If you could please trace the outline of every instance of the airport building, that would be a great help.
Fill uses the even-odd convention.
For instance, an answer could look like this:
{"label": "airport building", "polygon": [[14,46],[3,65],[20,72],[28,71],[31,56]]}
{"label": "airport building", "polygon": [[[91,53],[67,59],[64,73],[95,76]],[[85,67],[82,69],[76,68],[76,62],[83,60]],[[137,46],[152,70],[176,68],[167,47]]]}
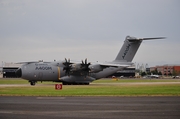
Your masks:
{"label": "airport building", "polygon": [[9,63],[3,63],[2,72],[2,77],[5,78],[17,78],[16,73],[15,75],[16,70],[23,64]]}
{"label": "airport building", "polygon": [[0,78],[4,77],[3,76],[3,72],[2,69],[4,68],[0,67]]}
{"label": "airport building", "polygon": [[175,76],[179,76],[180,74],[180,65],[164,65],[160,66],[150,67],[150,70],[151,72],[154,71],[160,72],[162,75],[167,76],[173,76],[171,75]]}

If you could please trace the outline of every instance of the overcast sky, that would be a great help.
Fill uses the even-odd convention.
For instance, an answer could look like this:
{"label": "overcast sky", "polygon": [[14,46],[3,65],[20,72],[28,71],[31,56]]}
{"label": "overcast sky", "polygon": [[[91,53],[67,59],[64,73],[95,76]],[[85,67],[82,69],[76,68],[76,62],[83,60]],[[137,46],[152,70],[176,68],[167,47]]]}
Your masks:
{"label": "overcast sky", "polygon": [[35,61],[42,60],[46,61],[61,60],[68,58],[75,60],[81,60],[86,58],[90,61],[110,61],[114,60],[121,47],[126,36],[129,35],[136,37],[156,37],[161,36],[168,37],[164,40],[160,40],[144,41],[141,45],[136,55],[133,60],[133,62],[149,64],[150,66],[168,64],[180,64],[180,0],[0,0],[0,62],[16,62]]}

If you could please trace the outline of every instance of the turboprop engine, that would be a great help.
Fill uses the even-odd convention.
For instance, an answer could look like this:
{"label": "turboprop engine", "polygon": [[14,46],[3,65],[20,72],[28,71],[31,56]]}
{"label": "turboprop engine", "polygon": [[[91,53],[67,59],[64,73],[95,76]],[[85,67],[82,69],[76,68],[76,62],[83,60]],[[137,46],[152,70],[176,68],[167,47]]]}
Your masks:
{"label": "turboprop engine", "polygon": [[89,68],[91,73],[96,73],[103,70],[102,66],[98,65],[100,64],[96,64],[94,65],[90,65]]}

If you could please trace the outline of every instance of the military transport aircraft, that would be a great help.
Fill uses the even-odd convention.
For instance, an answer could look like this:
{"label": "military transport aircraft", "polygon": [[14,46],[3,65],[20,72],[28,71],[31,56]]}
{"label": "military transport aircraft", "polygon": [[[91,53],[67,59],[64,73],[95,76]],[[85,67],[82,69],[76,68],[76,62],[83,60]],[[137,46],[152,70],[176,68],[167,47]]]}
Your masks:
{"label": "military transport aircraft", "polygon": [[95,80],[106,77],[120,70],[122,70],[127,67],[132,66],[132,61],[139,47],[143,40],[162,39],[164,39],[164,37],[146,38],[138,38],[127,36],[122,47],[119,52],[115,60],[109,62],[99,63],[98,62],[94,63],[88,62],[87,59],[78,62],[76,61],[71,61],[70,59],[66,59],[62,61],[46,62],[27,62],[22,65],[16,72],[16,75],[24,79],[29,80],[30,84],[34,86],[37,81],[47,81],[62,82],[64,86],[65,85],[69,85],[73,84],[73,85],[77,84],[82,85],[89,85],[89,83]]}

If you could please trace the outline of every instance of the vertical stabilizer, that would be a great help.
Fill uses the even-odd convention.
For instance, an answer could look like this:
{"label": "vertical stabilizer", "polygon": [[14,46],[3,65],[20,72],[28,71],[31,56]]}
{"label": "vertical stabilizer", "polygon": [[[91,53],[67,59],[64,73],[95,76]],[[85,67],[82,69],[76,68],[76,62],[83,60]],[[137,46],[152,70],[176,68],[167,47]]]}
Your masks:
{"label": "vertical stabilizer", "polygon": [[131,62],[133,59],[139,47],[143,40],[147,40],[158,39],[164,39],[164,37],[148,38],[138,38],[127,36],[122,47],[119,52],[115,60],[116,61]]}

